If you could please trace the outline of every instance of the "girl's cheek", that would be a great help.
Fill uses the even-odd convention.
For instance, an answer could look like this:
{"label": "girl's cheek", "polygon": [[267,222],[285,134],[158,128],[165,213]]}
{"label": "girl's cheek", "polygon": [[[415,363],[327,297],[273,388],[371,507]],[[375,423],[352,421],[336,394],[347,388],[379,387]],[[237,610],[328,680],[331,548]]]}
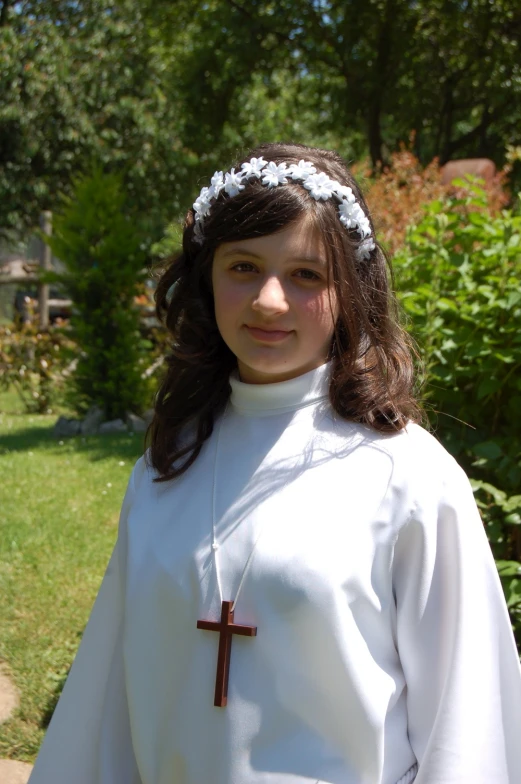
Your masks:
{"label": "girl's cheek", "polygon": [[237,306],[245,300],[245,291],[240,287],[229,283],[219,285],[218,282],[214,289],[214,299],[217,307],[221,309],[224,308],[232,308]]}
{"label": "girl's cheek", "polygon": [[334,298],[330,298],[327,291],[320,291],[322,292],[310,294],[301,301],[301,310],[308,318],[318,322],[326,323],[334,322],[335,318],[335,302]]}

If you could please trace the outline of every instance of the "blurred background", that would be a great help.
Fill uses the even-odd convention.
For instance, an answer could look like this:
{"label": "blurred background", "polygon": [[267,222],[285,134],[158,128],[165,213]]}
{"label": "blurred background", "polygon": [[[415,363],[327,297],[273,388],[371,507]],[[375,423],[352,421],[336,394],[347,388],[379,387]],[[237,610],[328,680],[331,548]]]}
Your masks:
{"label": "blurred background", "polygon": [[395,283],[405,325],[419,346],[418,387],[429,426],[469,473],[499,570],[517,638],[521,646],[521,292],[521,53],[521,5],[518,0],[276,0],[46,0],[0,0],[0,469],[2,476],[0,503],[0,658],[19,700],[0,725],[0,757],[22,764],[33,761],[67,672],[116,535],[117,513],[132,462],[139,455],[170,340],[154,315],[154,282],[166,258],[178,248],[183,216],[215,169],[226,170],[236,157],[262,141],[291,141],[335,149],[345,158],[363,188],[381,241],[394,259]]}
{"label": "blurred background", "polygon": [[500,170],[512,157],[521,124],[520,38],[521,9],[517,0],[456,2],[448,0],[378,0],[350,1],[280,0],[276,3],[259,0],[120,0],[49,0],[45,2],[2,0],[0,9],[0,232],[4,243],[23,241],[43,210],[56,210],[61,194],[71,194],[74,175],[90,173],[95,165],[122,175],[129,208],[142,216],[148,245],[160,239],[165,226],[190,206],[200,178],[225,167],[238,153],[264,140],[292,140],[336,149],[350,162],[366,160],[371,169],[391,164],[392,154],[404,143],[424,167],[436,157],[441,165],[454,158],[490,158]]}

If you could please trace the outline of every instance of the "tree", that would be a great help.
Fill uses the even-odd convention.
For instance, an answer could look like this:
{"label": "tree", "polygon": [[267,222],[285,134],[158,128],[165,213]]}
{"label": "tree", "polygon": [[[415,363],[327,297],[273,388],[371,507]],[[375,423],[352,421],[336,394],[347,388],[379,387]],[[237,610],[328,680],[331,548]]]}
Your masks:
{"label": "tree", "polygon": [[74,405],[80,413],[92,405],[100,407],[109,419],[125,416],[128,411],[141,412],[145,406],[145,386],[142,376],[143,366],[138,312],[133,302],[143,266],[142,233],[138,217],[132,212],[120,177],[115,174],[104,174],[98,169],[91,175],[73,179],[73,196],[64,200],[61,211],[54,217],[53,236],[47,240],[53,251],[64,263],[66,272],[52,276],[62,282],[73,299],[74,307],[71,322],[81,353],[72,380],[75,388]]}
{"label": "tree", "polygon": [[415,151],[424,165],[438,155],[442,162],[453,157],[487,155],[502,165],[506,144],[516,144],[521,115],[521,63],[518,53],[521,30],[521,7],[517,0],[316,0],[103,0],[23,0],[13,3],[0,4],[0,231],[18,233],[34,223],[41,209],[52,208],[56,192],[70,192],[71,176],[99,163],[108,171],[121,171],[132,202],[149,219],[151,240],[157,239],[161,227],[188,207],[198,179],[262,140],[293,140],[337,148],[349,161],[369,154],[374,166],[390,159],[390,153],[415,130]]}
{"label": "tree", "polygon": [[[305,133],[317,137],[326,128],[338,138],[363,135],[374,165],[386,158],[387,152],[416,130],[417,151],[425,163],[437,154],[443,161],[454,156],[490,155],[497,160],[508,142],[513,143],[521,115],[521,63],[517,55],[521,34],[521,5],[515,0],[492,3],[485,0],[282,0],[275,4],[270,0],[156,0],[148,10],[157,30],[175,47],[178,33],[189,44],[177,50],[176,78],[195,149],[200,153],[220,143],[225,125],[237,119],[237,106],[249,98],[250,89],[261,78],[269,91],[278,95],[277,83],[298,83],[307,96],[307,109],[315,115]],[[292,113],[291,99],[282,103]]]}
{"label": "tree", "polygon": [[163,87],[163,62],[152,33],[142,19],[138,4],[125,0],[89,0],[72,3],[61,0],[52,3],[29,0],[13,4],[3,2],[0,15],[0,230],[7,236],[18,235],[36,223],[41,209],[54,209],[57,192],[71,193],[72,175],[87,171],[95,164],[122,174],[133,205],[147,215],[152,235],[178,210],[182,179],[189,169],[190,160],[184,153],[179,138],[176,106]]}

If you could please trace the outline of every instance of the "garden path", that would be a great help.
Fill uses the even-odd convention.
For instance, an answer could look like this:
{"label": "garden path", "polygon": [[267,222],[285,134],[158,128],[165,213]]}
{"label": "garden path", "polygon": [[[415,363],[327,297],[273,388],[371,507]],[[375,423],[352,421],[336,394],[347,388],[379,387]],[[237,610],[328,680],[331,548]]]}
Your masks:
{"label": "garden path", "polygon": [[[5,722],[12,714],[19,704],[19,696],[17,690],[8,676],[4,668],[0,664],[0,723]],[[27,782],[33,766],[28,763],[14,760],[4,759],[0,759],[0,780],[1,784],[27,784]]]}

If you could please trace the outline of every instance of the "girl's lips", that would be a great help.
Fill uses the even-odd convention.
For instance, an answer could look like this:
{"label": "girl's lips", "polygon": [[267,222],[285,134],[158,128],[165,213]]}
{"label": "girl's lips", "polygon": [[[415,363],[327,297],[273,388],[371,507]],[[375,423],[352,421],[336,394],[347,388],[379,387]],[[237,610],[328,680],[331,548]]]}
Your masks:
{"label": "girl's lips", "polygon": [[252,337],[263,342],[277,342],[282,340],[291,334],[291,331],[273,330],[266,330],[259,328],[246,325],[246,328]]}

